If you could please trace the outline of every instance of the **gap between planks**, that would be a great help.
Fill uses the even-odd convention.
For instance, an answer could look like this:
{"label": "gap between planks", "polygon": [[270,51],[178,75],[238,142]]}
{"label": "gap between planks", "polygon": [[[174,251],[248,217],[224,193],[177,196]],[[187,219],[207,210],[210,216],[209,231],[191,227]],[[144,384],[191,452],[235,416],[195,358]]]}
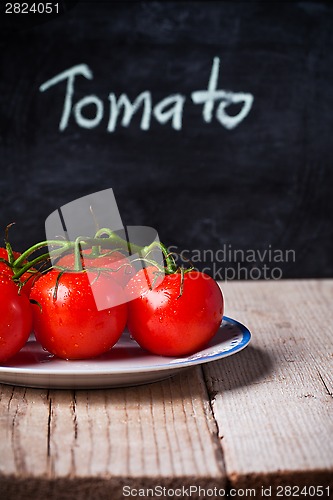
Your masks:
{"label": "gap between planks", "polygon": [[52,482],[62,480],[69,492],[78,483],[102,487],[102,483],[118,485],[122,482],[150,485],[155,484],[217,486],[224,487],[226,480],[222,452],[201,369],[183,370],[179,375],[165,381],[138,387],[106,390],[73,391],[26,389],[1,385],[0,414],[0,489],[9,499],[13,488],[18,496],[17,484],[22,484],[23,490],[35,488],[34,499],[40,488],[44,495],[47,483],[50,489],[47,494],[52,497]]}
{"label": "gap between planks", "polygon": [[302,282],[296,281],[270,282],[233,282],[222,286],[226,299],[226,314],[249,326],[253,336],[251,344],[236,356],[205,365],[203,369],[220,438],[222,442],[227,476],[232,486],[282,484],[333,485],[333,446],[331,437],[333,432],[332,369],[333,312],[331,306],[333,295],[333,280],[307,280]]}

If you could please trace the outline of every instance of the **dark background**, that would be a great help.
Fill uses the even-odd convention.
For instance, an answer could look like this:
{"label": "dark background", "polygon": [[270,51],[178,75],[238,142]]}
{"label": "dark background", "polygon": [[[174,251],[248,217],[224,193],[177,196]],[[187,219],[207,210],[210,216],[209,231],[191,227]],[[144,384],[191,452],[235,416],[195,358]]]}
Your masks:
{"label": "dark background", "polygon": [[[333,179],[333,8],[331,2],[214,2],[59,2],[61,11],[58,16],[5,15],[2,4],[0,39],[0,94],[1,122],[0,163],[1,229],[14,220],[17,226],[11,230],[12,241],[19,251],[45,237],[44,224],[46,217],[58,207],[79,197],[107,188],[113,188],[124,224],[154,226],[165,244],[187,249],[218,250],[229,244],[235,249],[294,249],[296,262],[280,263],[284,277],[333,277],[332,187]],[[125,93],[132,100],[145,90],[151,91],[154,104],[174,93],[186,95],[182,130],[174,131],[169,124],[161,125],[153,117],[149,131],[140,130],[140,111],[127,129],[119,124],[115,132],[107,133],[109,92]],[[220,57],[219,89],[248,92],[254,95],[253,106],[247,117],[233,130],[227,130],[215,118],[209,125],[202,120],[202,107],[191,102],[191,92],[207,89],[213,57]],[[73,102],[93,93],[104,102],[104,119],[92,130],[79,128],[72,114],[66,131],[58,131],[66,87],[64,81],[41,94],[40,85],[61,72],[83,62],[93,71],[93,80],[77,77]],[[254,263],[243,263],[251,269]]]}

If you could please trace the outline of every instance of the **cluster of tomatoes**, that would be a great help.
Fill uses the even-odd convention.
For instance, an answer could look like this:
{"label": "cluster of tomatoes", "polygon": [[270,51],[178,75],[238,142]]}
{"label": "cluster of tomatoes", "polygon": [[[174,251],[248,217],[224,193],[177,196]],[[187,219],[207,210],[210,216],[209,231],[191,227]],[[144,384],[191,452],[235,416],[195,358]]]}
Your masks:
{"label": "cluster of tomatoes", "polygon": [[54,264],[46,268],[34,265],[43,258],[26,260],[27,251],[22,255],[13,251],[7,242],[5,248],[0,248],[0,362],[4,362],[13,356],[24,346],[32,332],[43,348],[54,355],[67,360],[93,358],[110,350],[117,343],[127,325],[131,335],[143,349],[158,355],[171,356],[187,355],[203,348],[216,333],[221,323],[224,307],[223,296],[217,283],[209,276],[190,268],[177,267],[171,257],[166,254],[167,263],[162,273],[159,266],[150,260],[138,269],[121,251],[99,248],[96,255],[96,247],[82,250],[78,258],[72,247],[61,254]]}

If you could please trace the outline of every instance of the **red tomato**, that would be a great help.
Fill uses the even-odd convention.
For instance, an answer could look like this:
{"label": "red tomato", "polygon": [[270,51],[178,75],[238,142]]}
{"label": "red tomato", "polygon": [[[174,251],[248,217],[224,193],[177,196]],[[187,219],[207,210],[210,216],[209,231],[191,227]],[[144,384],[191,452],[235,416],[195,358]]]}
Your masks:
{"label": "red tomato", "polygon": [[[99,268],[112,269],[111,274],[113,279],[123,287],[125,287],[129,280],[134,276],[136,271],[124,254],[118,251],[114,251],[111,253],[107,250],[102,250],[102,254],[97,257],[92,256],[90,250],[83,250],[82,266],[87,269],[92,268]],[[69,270],[73,270],[75,261],[74,253],[69,253],[59,258],[56,264]]]}
{"label": "red tomato", "polygon": [[[61,274],[56,269],[52,269],[37,280],[32,289],[30,297],[39,303],[33,307],[34,320],[33,324],[36,338],[46,350],[59,357],[66,359],[83,359],[97,356],[109,350],[118,340],[125,327],[127,319],[127,306],[122,288],[107,274],[92,272],[88,276],[88,272],[65,272]],[[103,309],[98,310],[94,297],[104,300]]]}
{"label": "red tomato", "polygon": [[[26,282],[22,288],[25,294],[29,297],[31,288],[32,288],[34,281],[34,276],[36,276],[36,271],[32,268],[31,271],[25,272],[20,278],[20,282]],[[13,276],[14,272],[12,268],[6,263],[0,261],[0,272],[8,275],[9,276]],[[0,248],[0,258],[8,261],[8,254],[6,248]],[[21,254],[18,252],[14,251],[13,253],[16,260]]]}
{"label": "red tomato", "polygon": [[0,362],[4,362],[18,352],[25,344],[32,330],[32,307],[26,295],[22,293],[20,295],[18,287],[7,274],[0,274]]}
{"label": "red tomato", "polygon": [[178,356],[190,354],[203,348],[215,334],[220,326],[223,315],[224,305],[222,293],[216,282],[208,275],[195,271],[186,272],[184,276],[183,288],[181,292],[181,273],[167,275],[159,280],[156,287],[150,289],[146,281],[153,283],[156,268],[150,266],[145,270],[140,270],[127,286],[128,299],[134,298],[129,303],[128,329],[135,340],[145,349],[155,354],[169,356]]}
{"label": "red tomato", "polygon": [[[8,260],[8,253],[6,248],[1,247],[0,250],[0,258],[5,259],[7,262]],[[13,251],[14,258],[16,259],[21,255],[19,252]],[[3,262],[0,262],[1,269],[7,267]]]}

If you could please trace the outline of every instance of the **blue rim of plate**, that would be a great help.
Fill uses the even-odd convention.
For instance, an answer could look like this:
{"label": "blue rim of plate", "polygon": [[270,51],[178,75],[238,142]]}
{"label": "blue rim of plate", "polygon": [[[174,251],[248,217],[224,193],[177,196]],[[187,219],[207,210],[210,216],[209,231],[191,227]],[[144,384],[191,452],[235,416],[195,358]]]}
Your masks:
{"label": "blue rim of plate", "polygon": [[[1,373],[16,372],[22,374],[31,374],[32,372],[47,375],[67,376],[70,375],[74,376],[89,375],[94,376],[131,373],[138,373],[148,371],[177,370],[175,369],[194,366],[218,360],[231,355],[244,349],[249,343],[251,339],[251,334],[248,328],[238,321],[227,316],[223,316],[223,322],[236,327],[241,338],[231,348],[201,355],[200,353],[215,347],[209,344],[205,349],[184,358],[180,357],[162,357],[165,362],[160,364],[156,363],[144,365],[137,365],[132,368],[127,366],[126,369],[120,369],[112,370],[112,359],[108,368],[109,369],[105,369],[106,360],[103,360],[103,369],[99,370],[80,369],[75,372],[75,364],[78,368],[78,363],[91,362],[98,364],[98,358],[87,360],[78,360],[73,362],[70,368],[53,368],[51,362],[47,371],[42,370],[38,370],[38,367],[25,367],[0,365],[0,384],[1,382]],[[223,340],[215,345],[216,350]],[[71,361],[65,361],[65,363],[72,363]]]}
{"label": "blue rim of plate", "polygon": [[[204,356],[196,357],[201,351],[192,355],[183,357],[185,359],[175,357],[170,359],[170,363],[166,365],[164,364],[159,365],[155,364],[152,366],[162,369],[181,366],[191,366],[205,363],[223,358],[233,354],[233,353],[238,352],[245,348],[249,343],[251,339],[251,334],[248,328],[244,325],[238,321],[223,315],[223,320],[229,324],[236,326],[242,335],[241,341],[231,348],[225,351],[221,351],[217,353],[208,354]],[[210,347],[208,347],[202,350],[204,351]],[[146,369],[151,367],[147,366]]]}

